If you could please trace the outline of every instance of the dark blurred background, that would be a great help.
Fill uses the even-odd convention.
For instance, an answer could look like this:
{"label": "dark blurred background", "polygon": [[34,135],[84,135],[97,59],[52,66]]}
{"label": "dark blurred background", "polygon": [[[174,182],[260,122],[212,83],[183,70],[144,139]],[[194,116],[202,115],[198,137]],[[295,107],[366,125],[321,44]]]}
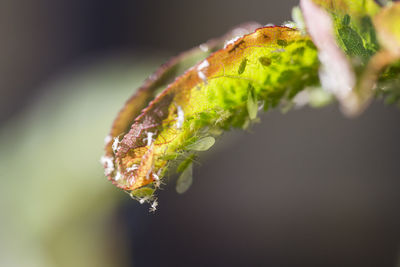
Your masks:
{"label": "dark blurred background", "polygon": [[34,96],[44,82],[68,69],[88,60],[116,53],[127,52],[147,51],[148,53],[161,52],[171,56],[183,50],[189,49],[211,38],[220,36],[233,27],[246,21],[257,21],[264,24],[272,22],[278,24],[290,19],[291,8],[297,4],[296,0],[287,0],[278,2],[264,1],[213,1],[209,0],[197,1],[186,1],[182,0],[160,1],[152,0],[148,1],[126,0],[109,1],[103,0],[59,0],[55,1],[47,0],[24,1],[20,0],[2,0],[0,5],[1,59],[1,106],[3,110],[0,117],[3,120],[16,112]]}
{"label": "dark blurred background", "polygon": [[248,21],[280,24],[290,19],[291,9],[298,1],[227,1],[194,1],[174,0],[164,1],[42,0],[28,1],[2,0],[0,6],[0,108],[0,172],[1,177],[0,266],[312,266],[399,266],[400,232],[400,217],[398,205],[400,201],[400,111],[394,107],[387,107],[377,100],[360,118],[350,119],[343,117],[336,105],[317,110],[306,108],[285,114],[275,111],[263,115],[261,124],[255,125],[250,132],[230,132],[209,152],[204,155],[194,171],[194,183],[187,193],[179,196],[174,190],[174,178],[159,194],[160,209],[154,214],[106,181],[99,163],[104,138],[117,111],[145,78],[170,56],[224,33],[235,25]]}

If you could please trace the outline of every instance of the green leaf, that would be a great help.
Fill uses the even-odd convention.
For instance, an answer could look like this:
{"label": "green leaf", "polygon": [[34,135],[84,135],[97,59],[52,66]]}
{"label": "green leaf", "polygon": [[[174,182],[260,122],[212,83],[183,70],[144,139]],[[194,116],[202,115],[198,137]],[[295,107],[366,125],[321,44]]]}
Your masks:
{"label": "green leaf", "polygon": [[[208,150],[222,133],[233,128],[246,129],[257,117],[259,101],[264,103],[264,111],[282,105],[284,110],[300,103],[318,107],[331,102],[333,95],[339,100],[345,113],[349,115],[359,114],[371,100],[374,85],[382,86],[383,82],[389,83],[399,73],[396,68],[392,68],[379,78],[379,74],[391,63],[390,56],[400,54],[397,28],[391,25],[397,23],[397,7],[381,9],[373,0],[301,0],[301,9],[293,9],[293,16],[300,28],[281,27],[277,26],[260,28],[251,33],[231,39],[221,39],[217,42],[207,42],[207,49],[202,48],[185,53],[158,70],[126,104],[115,121],[109,137],[106,149],[106,154],[103,160],[109,179],[117,186],[125,190],[135,192],[144,188],[159,188],[160,180],[176,165],[178,173],[183,171],[177,183],[177,192],[184,192],[192,182],[191,177],[192,161],[196,152]],[[182,65],[191,66],[186,72],[173,70]],[[397,101],[398,94],[394,93],[391,101]],[[305,94],[297,95],[306,88]]]}
{"label": "green leaf", "polygon": [[333,19],[333,26],[339,44],[349,57],[353,57],[359,59],[364,66],[373,54],[378,50],[379,46],[376,37],[375,29],[371,19],[379,12],[380,8],[373,0],[359,0],[355,1],[351,0],[314,0],[314,2],[322,6],[329,12]]}
{"label": "green leaf", "polygon": [[[275,26],[261,28],[252,33],[228,42],[225,47],[199,62],[178,78],[152,100],[134,120],[129,119],[131,124],[116,141],[113,150],[111,144],[107,145],[106,162],[112,162],[112,168],[105,166],[109,173],[109,178],[115,185],[129,191],[134,191],[145,186],[157,188],[159,181],[171,167],[176,165],[194,151],[205,151],[215,143],[215,138],[223,132],[232,128],[246,128],[257,115],[257,101],[264,101],[264,110],[277,106],[283,99],[290,100],[306,86],[318,85],[317,75],[319,63],[316,49],[309,38],[296,29]],[[147,87],[137,94],[145,94],[146,90],[151,90]],[[135,101],[128,101],[127,106],[133,105]],[[122,119],[118,116],[117,121]]]}
{"label": "green leaf", "polygon": [[354,116],[360,114],[366,107],[370,101],[373,94],[373,87],[376,81],[377,74],[385,63],[382,56],[376,57],[380,48],[376,34],[376,30],[372,22],[374,17],[380,12],[380,8],[374,1],[370,0],[355,1],[349,0],[301,0],[301,2],[308,30],[318,48],[322,65],[320,73],[320,82],[324,89],[334,94],[340,102],[343,112],[349,116]]}

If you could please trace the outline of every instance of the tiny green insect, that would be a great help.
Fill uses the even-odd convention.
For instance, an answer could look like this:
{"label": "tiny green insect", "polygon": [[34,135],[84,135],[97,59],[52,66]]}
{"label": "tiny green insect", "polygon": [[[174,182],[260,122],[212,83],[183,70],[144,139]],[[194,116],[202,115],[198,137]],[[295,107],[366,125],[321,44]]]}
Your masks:
{"label": "tiny green insect", "polygon": [[287,41],[282,39],[278,39],[277,42],[278,45],[283,46],[284,46],[284,47],[288,45]]}
{"label": "tiny green insect", "polygon": [[257,116],[258,109],[257,98],[254,93],[254,88],[249,84],[248,96],[247,101],[247,108],[250,120],[254,120]]}
{"label": "tiny green insect", "polygon": [[238,74],[241,75],[245,70],[247,64],[247,60],[245,57],[241,62],[238,69]]}
{"label": "tiny green insect", "polygon": [[187,166],[187,167],[181,174],[177,180],[176,187],[176,189],[177,193],[181,194],[185,192],[189,189],[193,182],[193,168],[192,163]]}
{"label": "tiny green insect", "polygon": [[213,146],[215,142],[215,138],[210,136],[208,136],[198,140],[194,143],[187,146],[186,149],[196,151],[206,151]]}
{"label": "tiny green insect", "polygon": [[268,57],[261,57],[258,59],[260,63],[264,66],[268,66],[271,65],[272,62],[270,58]]}

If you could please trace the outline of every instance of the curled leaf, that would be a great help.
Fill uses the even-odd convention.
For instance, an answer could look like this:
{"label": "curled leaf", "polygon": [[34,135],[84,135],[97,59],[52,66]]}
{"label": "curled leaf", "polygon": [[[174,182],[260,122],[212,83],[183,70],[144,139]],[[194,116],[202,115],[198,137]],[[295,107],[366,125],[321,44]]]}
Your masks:
{"label": "curled leaf", "polygon": [[[126,182],[121,184],[120,178],[127,175],[135,169],[136,163],[126,167],[123,174],[115,164],[115,153],[120,141],[120,137],[127,133],[135,119],[149,103],[153,99],[169,84],[177,77],[185,72],[189,68],[198,62],[204,59],[214,52],[224,47],[226,41],[248,33],[253,31],[260,26],[258,23],[250,22],[241,25],[233,29],[220,38],[213,39],[179,55],[173,58],[163,65],[144,82],[143,86],[139,88],[133,96],[127,100],[125,104],[114,121],[109,135],[105,139],[105,154],[102,158],[101,161],[105,169],[105,174],[116,186],[126,189],[128,186]],[[146,142],[150,142],[149,137]]]}
{"label": "curled leaf", "polygon": [[[162,92],[155,96],[155,84],[164,84],[155,79],[137,92],[137,96],[128,101],[113,126],[111,137],[118,137],[114,143],[114,149],[111,141],[107,145],[104,166],[107,170],[108,177],[117,186],[125,190],[134,192],[143,186],[157,188],[168,170],[172,168],[194,151],[205,151],[213,145],[217,136],[233,127],[244,128],[257,116],[258,101],[263,101],[265,110],[278,105],[282,99],[292,99],[304,87],[318,84],[317,73],[319,64],[315,47],[307,36],[293,28],[273,26],[261,28],[252,33],[225,43],[224,47],[196,64],[172,82]],[[137,109],[143,107],[142,99],[148,105],[137,115]],[[166,75],[165,71],[155,75],[161,79]],[[136,103],[138,107],[132,108]]]}
{"label": "curled leaf", "polygon": [[[400,33],[396,27],[400,11],[399,5],[395,4],[382,9],[372,0],[301,0],[300,8],[293,9],[293,17],[300,27],[270,26],[255,29],[257,24],[248,24],[233,30],[224,37],[212,40],[174,58],[153,74],[126,104],[115,120],[110,134],[106,139],[106,153],[102,160],[106,176],[117,186],[129,192],[132,197],[142,202],[153,201],[151,209],[155,210],[157,203],[154,196],[155,190],[160,187],[161,181],[169,171],[174,170],[181,174],[177,181],[176,191],[183,193],[192,183],[192,164],[197,152],[208,150],[222,133],[233,128],[245,129],[256,120],[259,109],[267,110],[282,104],[285,111],[294,106],[298,107],[308,104],[317,108],[331,101],[333,95],[338,99],[345,114],[356,115],[366,107],[373,95],[375,88],[398,84],[400,69],[398,60],[400,56]],[[399,92],[392,90],[392,100],[400,102]]]}

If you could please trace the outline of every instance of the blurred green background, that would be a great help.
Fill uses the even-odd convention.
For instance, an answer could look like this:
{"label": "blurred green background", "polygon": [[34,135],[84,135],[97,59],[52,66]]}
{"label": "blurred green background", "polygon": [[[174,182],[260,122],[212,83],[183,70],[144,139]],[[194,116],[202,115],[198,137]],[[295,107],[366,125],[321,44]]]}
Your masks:
{"label": "blurred green background", "polygon": [[254,126],[250,132],[235,132],[227,134],[195,167],[193,187],[184,195],[174,193],[174,180],[160,192],[160,209],[154,214],[109,183],[104,176],[99,159],[103,152],[103,141],[114,117],[125,101],[159,65],[179,51],[193,47],[212,37],[220,36],[234,25],[250,20],[279,24],[290,18],[290,9],[297,1],[170,1],[98,1],[58,0],[17,1],[3,0],[0,9],[0,31],[2,38],[0,49],[0,124],[0,266],[263,266],[397,266],[400,243],[400,218],[398,206],[400,202],[400,149],[400,111],[377,102],[362,116],[353,120],[344,118],[335,105],[321,110],[304,109],[283,115],[276,111],[263,115],[261,124]]}
{"label": "blurred green background", "polygon": [[48,84],[44,94],[32,105],[4,125],[1,132],[1,140],[0,168],[2,177],[0,190],[1,202],[1,266],[123,266],[123,255],[126,251],[118,224],[112,216],[117,204],[128,196],[123,194],[106,180],[99,160],[103,152],[103,138],[107,135],[109,125],[119,108],[141,81],[156,65],[148,63],[149,59],[136,66],[130,62],[139,60],[130,56],[116,59],[109,59],[77,69],[54,82]]}

